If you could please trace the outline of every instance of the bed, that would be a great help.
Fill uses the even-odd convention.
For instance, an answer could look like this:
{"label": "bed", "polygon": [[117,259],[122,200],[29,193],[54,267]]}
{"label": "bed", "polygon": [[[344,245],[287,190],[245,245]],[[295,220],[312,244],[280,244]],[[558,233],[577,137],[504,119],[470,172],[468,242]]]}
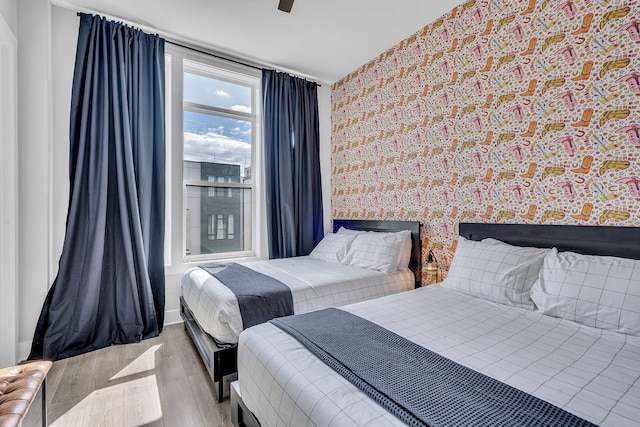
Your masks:
{"label": "bed", "polygon": [[[557,317],[516,304],[507,305],[476,297],[439,284],[403,293],[342,307],[342,311],[355,314],[462,365],[552,405],[593,424],[614,426],[640,425],[640,338],[636,335],[590,326],[581,321]],[[238,381],[232,384],[232,418],[235,426],[337,425],[342,426],[406,425],[366,394],[326,365],[298,341],[270,322],[247,330],[241,335],[238,358]],[[516,246],[557,247],[560,252],[554,256],[571,256],[569,252],[640,259],[640,228],[564,226],[471,224],[462,223],[459,234],[473,243],[490,237]],[[634,309],[640,293],[639,270],[635,270]]]}
{"label": "bed", "polygon": [[[353,232],[374,231],[382,233],[392,233],[407,230],[411,240],[411,247],[407,270],[386,273],[374,269],[360,268],[310,257],[300,257],[277,260],[257,261],[242,265],[278,280],[290,289],[295,313],[302,313],[326,307],[343,305],[396,293],[419,287],[421,282],[421,245],[418,221],[404,221],[341,220],[333,220],[333,232],[346,232],[349,236]],[[184,273],[182,281],[181,314],[186,328],[193,340],[214,382],[218,382],[218,400],[223,400],[222,377],[236,372],[237,344],[238,337],[244,326],[236,296],[231,290],[202,268],[196,267]]]}

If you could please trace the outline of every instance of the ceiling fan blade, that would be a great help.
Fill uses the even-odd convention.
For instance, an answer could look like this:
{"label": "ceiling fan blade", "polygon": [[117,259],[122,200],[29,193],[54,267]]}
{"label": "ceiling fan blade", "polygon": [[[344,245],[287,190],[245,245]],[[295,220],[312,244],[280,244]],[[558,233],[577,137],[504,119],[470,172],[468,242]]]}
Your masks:
{"label": "ceiling fan blade", "polygon": [[295,0],[280,0],[278,7],[279,10],[289,13],[291,11],[294,1]]}

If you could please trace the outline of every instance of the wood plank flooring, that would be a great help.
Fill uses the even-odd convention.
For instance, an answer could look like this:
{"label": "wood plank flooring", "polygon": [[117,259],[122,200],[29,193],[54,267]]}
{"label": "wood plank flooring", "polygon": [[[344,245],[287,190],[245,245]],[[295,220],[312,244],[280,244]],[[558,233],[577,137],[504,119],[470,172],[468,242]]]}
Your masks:
{"label": "wood plank flooring", "polygon": [[[83,355],[55,362],[47,378],[47,399],[49,423],[50,427],[91,426],[116,426],[120,427],[147,426],[194,426],[231,426],[229,397],[221,404],[217,403],[215,388],[191,340],[181,323],[165,327],[161,336],[135,344],[114,346]],[[37,414],[40,409],[35,401],[29,412]]]}

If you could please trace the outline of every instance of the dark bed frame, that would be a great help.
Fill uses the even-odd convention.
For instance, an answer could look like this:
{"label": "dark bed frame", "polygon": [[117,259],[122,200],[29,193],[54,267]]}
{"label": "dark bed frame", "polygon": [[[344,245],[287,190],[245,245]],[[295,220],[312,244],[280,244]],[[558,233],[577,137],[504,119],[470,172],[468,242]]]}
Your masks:
{"label": "dark bed frame", "polygon": [[[201,328],[184,299],[180,296],[180,309],[185,328],[191,337],[202,359],[213,382],[218,384],[218,403],[223,401],[223,380],[225,376],[237,373],[237,344],[224,344],[218,342]],[[386,221],[364,220],[345,220],[333,219],[333,232],[337,231],[341,227],[357,230],[363,230],[385,232],[390,232],[410,230],[412,238],[412,254],[409,269],[413,271],[415,278],[415,288],[421,287],[421,251],[420,224],[416,221]]]}
{"label": "dark bed frame", "polygon": [[[459,223],[459,235],[471,240],[478,241],[488,238],[493,238],[517,246],[528,246],[549,248],[556,247],[560,251],[569,251],[583,254],[613,256],[635,259],[640,259],[640,227],[614,227],[592,226],[556,225],[506,224]],[[246,406],[236,391],[234,387],[231,387],[231,399],[232,421],[235,427],[260,427],[259,422]]]}
{"label": "dark bed frame", "polygon": [[612,256],[635,259],[640,259],[640,227],[617,227],[561,225],[488,224],[474,223],[459,223],[459,234],[467,239],[477,241],[490,237],[514,245],[546,248],[555,247],[560,251],[569,251],[589,255],[595,255]]}

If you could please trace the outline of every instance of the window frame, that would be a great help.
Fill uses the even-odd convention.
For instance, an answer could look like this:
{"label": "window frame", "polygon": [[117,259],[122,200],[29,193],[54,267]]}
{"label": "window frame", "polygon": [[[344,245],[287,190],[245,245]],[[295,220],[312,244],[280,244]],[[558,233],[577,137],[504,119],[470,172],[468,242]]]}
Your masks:
{"label": "window frame", "polygon": [[[170,57],[170,69],[166,73],[171,79],[167,86],[167,169],[167,180],[176,181],[168,185],[167,208],[167,220],[172,224],[170,236],[165,236],[168,258],[166,265],[168,271],[179,272],[193,264],[209,260],[242,260],[259,259],[266,249],[264,220],[265,212],[262,158],[263,160],[261,94],[261,71],[250,67],[240,65],[177,46],[166,46],[166,55]],[[234,119],[250,121],[252,127],[251,144],[251,184],[228,182],[223,183],[202,181],[190,182],[184,180],[184,117],[185,111],[217,115]],[[199,187],[251,189],[251,211],[248,215],[251,222],[250,249],[236,252],[191,255],[186,254],[188,234],[186,229],[187,221],[186,204],[187,188],[191,184]],[[252,112],[248,113],[183,101],[184,72],[201,74],[215,79],[248,86],[252,89]],[[246,232],[246,225],[245,230],[241,230],[240,237]]]}

